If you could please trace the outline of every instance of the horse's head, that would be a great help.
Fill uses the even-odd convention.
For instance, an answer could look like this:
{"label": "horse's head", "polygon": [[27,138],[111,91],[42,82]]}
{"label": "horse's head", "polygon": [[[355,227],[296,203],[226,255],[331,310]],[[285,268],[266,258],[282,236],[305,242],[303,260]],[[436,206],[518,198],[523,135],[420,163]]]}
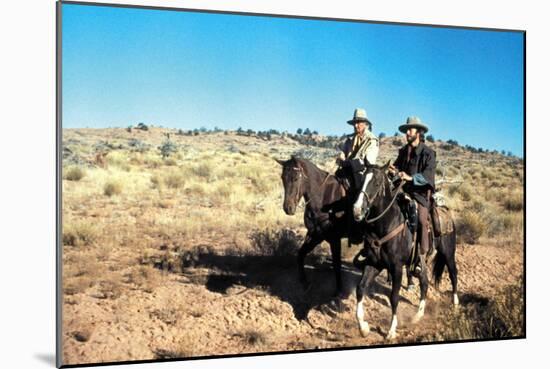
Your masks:
{"label": "horse's head", "polygon": [[281,176],[285,192],[283,206],[285,213],[289,215],[294,215],[298,204],[304,194],[305,188],[305,182],[307,178],[303,165],[298,159],[292,156],[290,160],[284,161],[276,159],[277,162],[282,165],[283,168]]}
{"label": "horse's head", "polygon": [[383,166],[371,165],[367,165],[365,179],[363,183],[362,188],[353,206],[353,211],[354,219],[359,222],[365,218],[375,202],[379,197],[384,195],[384,190],[385,186],[388,181],[388,172],[390,161],[389,161]]}

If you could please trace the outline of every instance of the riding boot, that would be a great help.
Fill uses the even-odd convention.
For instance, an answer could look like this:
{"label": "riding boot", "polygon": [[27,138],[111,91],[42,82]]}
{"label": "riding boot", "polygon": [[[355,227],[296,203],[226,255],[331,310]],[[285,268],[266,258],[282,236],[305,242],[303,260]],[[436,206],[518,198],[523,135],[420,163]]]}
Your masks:
{"label": "riding boot", "polygon": [[415,267],[414,274],[418,277],[420,276],[423,270],[425,270],[426,266],[426,254],[419,254],[418,258],[417,259]]}
{"label": "riding boot", "polygon": [[411,232],[412,233],[416,232],[418,223],[418,216],[416,207],[416,203],[414,200],[410,200],[408,204],[407,205],[407,211],[408,225]]}

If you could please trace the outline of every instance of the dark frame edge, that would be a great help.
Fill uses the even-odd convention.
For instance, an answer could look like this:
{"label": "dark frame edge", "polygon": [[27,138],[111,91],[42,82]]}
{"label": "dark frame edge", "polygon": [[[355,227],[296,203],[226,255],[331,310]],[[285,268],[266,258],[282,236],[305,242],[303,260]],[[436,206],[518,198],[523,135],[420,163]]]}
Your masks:
{"label": "dark frame edge", "polygon": [[[523,339],[527,339],[527,282],[526,253],[527,189],[526,126],[527,122],[526,75],[527,64],[526,55],[526,30],[448,25],[442,25],[400,22],[396,21],[382,21],[293,15],[198,9],[124,4],[56,0],[56,7],[56,368],[76,368],[83,367],[172,362],[183,362],[187,361],[231,358],[254,357],[274,355],[283,355],[355,350],[362,349],[391,348],[462,343],[503,341]],[[514,32],[523,34],[523,129],[524,135],[523,139],[524,181],[523,187],[524,209],[523,239],[524,243],[523,264],[523,295],[524,299],[523,310],[523,334],[518,336],[497,338],[473,339],[464,340],[421,342],[386,345],[359,346],[305,350],[265,352],[239,354],[199,356],[186,358],[138,360],[74,364],[63,364],[62,349],[62,249],[61,241],[62,227],[62,103],[62,4],[72,4],[77,5],[174,11],[253,16],[262,16],[276,18],[289,18],[309,20],[322,20],[391,25],[397,25],[489,31],[504,32]]]}
{"label": "dark frame edge", "polygon": [[437,28],[445,28],[470,30],[525,33],[525,30],[517,29],[510,29],[475,26],[465,26],[423,23],[412,23],[396,21],[387,21],[358,19],[325,17],[319,16],[305,16],[286,14],[280,14],[260,13],[240,11],[219,10],[211,9],[184,8],[154,5],[139,5],[93,2],[70,0],[65,1],[59,0],[65,4],[69,4],[89,6],[99,6],[121,8],[143,9],[172,11],[189,12],[217,14],[266,17],[275,18],[285,18],[309,20],[318,20],[376,24],[387,25],[398,25],[424,27]]}
{"label": "dark frame edge", "polygon": [[112,366],[172,362],[183,362],[201,360],[254,357],[280,355],[313,354],[325,352],[338,352],[359,350],[382,349],[388,349],[404,347],[415,347],[437,345],[462,344],[467,343],[479,343],[527,339],[525,335],[519,335],[519,336],[496,338],[472,339],[444,341],[420,342],[412,343],[386,344],[367,346],[359,346],[341,347],[318,349],[311,349],[291,351],[281,351],[267,352],[247,353],[201,356],[164,359],[133,360],[91,363],[73,364],[62,365],[60,368],[76,368],[89,367]]}
{"label": "dark frame edge", "polygon": [[526,86],[527,82],[526,75],[527,71],[527,57],[526,53],[527,47],[526,43],[527,39],[527,31],[523,31],[523,36],[523,128],[524,132],[523,137],[523,176],[524,180],[523,187],[523,202],[524,206],[523,223],[523,294],[523,333],[526,339],[527,337],[527,286],[526,288],[527,280],[527,260],[526,256],[527,248],[527,194],[527,169],[526,171],[527,163],[526,151],[527,141],[527,90]]}
{"label": "dark frame edge", "polygon": [[62,40],[61,36],[62,26],[62,1],[58,0],[55,4],[56,8],[56,72],[55,76],[56,80],[56,172],[56,268],[56,353],[55,355],[56,367],[60,368],[63,364],[62,349],[62,296],[62,249],[61,245],[62,209],[61,205],[62,187],[61,175],[62,175],[61,159],[62,147],[62,85],[61,81],[62,71],[61,59],[62,51]]}

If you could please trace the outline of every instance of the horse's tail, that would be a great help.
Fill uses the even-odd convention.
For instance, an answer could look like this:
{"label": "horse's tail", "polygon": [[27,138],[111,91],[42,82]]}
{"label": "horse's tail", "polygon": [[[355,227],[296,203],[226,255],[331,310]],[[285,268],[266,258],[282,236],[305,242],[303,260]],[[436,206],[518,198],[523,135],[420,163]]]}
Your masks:
{"label": "horse's tail", "polygon": [[446,266],[451,274],[456,272],[455,256],[456,248],[456,229],[454,221],[451,217],[449,220],[451,226],[450,228],[450,232],[446,234],[442,234],[437,240],[437,252],[433,262],[432,274],[435,282],[435,286],[438,287]]}

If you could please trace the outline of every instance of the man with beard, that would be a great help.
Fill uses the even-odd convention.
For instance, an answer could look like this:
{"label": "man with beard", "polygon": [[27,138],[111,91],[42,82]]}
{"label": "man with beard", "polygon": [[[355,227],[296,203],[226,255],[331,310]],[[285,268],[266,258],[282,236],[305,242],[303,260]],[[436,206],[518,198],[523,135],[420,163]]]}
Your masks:
{"label": "man with beard", "polygon": [[[409,219],[410,225],[413,231],[418,231],[416,240],[420,240],[418,252],[419,256],[416,263],[415,272],[420,273],[426,266],[425,260],[429,247],[429,236],[428,232],[429,226],[429,220],[428,215],[431,208],[432,195],[435,190],[435,179],[436,157],[435,151],[426,146],[424,136],[428,130],[428,126],[422,123],[418,117],[408,117],[406,123],[399,126],[399,130],[406,135],[407,144],[399,150],[398,157],[390,169],[407,183],[403,187],[404,192],[409,196],[411,200],[408,205],[409,209]],[[417,208],[418,220],[418,224],[416,224],[415,213],[415,203]]]}

